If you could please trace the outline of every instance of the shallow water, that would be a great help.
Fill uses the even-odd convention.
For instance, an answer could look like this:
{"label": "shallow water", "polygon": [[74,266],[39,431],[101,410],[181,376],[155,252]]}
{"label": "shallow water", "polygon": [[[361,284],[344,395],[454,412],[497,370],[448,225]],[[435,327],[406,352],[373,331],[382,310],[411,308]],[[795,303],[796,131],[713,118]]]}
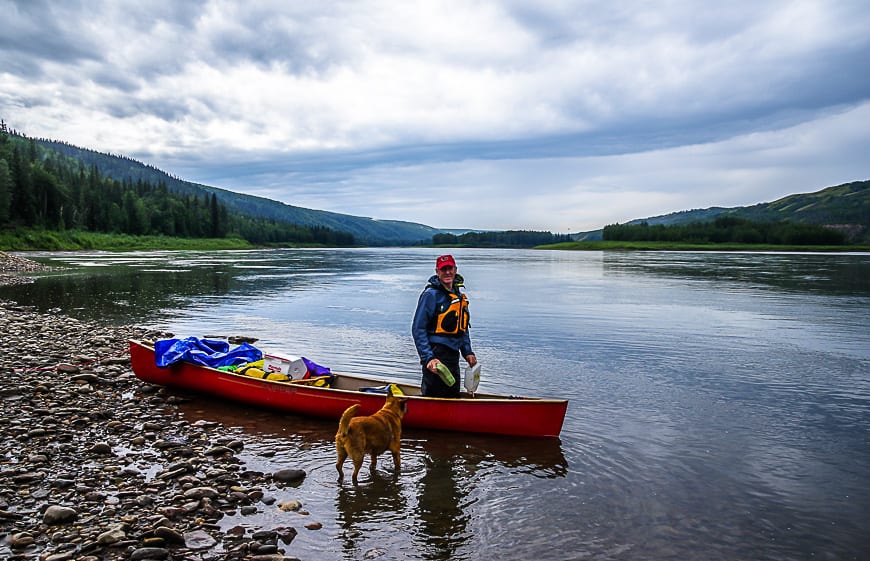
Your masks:
{"label": "shallow water", "polygon": [[[302,500],[310,516],[268,509],[260,515],[224,519],[226,527],[323,522],[322,531],[301,530],[287,554],[316,559],[363,559],[383,554],[390,559],[864,559],[870,546],[870,306],[870,254],[800,254],[456,250],[460,271],[465,277],[471,302],[474,346],[483,367],[482,391],[570,398],[568,412],[560,439],[516,439],[405,430],[402,473],[395,479],[388,454],[373,478],[365,469],[359,487],[335,484],[333,424],[256,410],[200,398],[182,408],[186,418],[220,421],[249,436],[243,455],[249,470],[272,471],[281,467],[301,467],[309,473],[303,484],[278,498]],[[378,373],[402,381],[420,377],[409,332],[411,313],[438,250],[389,249],[39,254],[29,257],[70,268],[43,275],[32,285],[0,288],[0,296],[85,318],[147,325],[187,335],[254,335],[262,349],[302,355],[344,373]]]}

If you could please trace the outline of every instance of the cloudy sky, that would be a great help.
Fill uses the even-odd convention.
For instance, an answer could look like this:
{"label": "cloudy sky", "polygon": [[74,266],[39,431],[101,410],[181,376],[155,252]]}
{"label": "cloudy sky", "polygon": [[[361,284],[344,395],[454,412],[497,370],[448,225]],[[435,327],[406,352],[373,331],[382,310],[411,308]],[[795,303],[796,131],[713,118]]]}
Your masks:
{"label": "cloudy sky", "polygon": [[713,5],[695,0],[355,1],[0,0],[0,118],[20,132],[135,158],[185,179],[307,207],[382,219],[406,220],[446,228],[530,229],[562,232],[598,229],[606,224],[693,208],[748,205],[870,177],[870,5],[867,1],[739,0]]}

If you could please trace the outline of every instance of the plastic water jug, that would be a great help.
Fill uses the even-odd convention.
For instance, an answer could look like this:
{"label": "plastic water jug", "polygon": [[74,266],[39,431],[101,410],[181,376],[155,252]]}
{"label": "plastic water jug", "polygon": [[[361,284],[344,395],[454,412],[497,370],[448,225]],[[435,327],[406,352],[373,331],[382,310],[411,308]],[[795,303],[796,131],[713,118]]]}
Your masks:
{"label": "plastic water jug", "polygon": [[478,363],[472,367],[470,366],[466,367],[464,375],[464,387],[469,393],[473,393],[477,390],[480,380],[481,365]]}

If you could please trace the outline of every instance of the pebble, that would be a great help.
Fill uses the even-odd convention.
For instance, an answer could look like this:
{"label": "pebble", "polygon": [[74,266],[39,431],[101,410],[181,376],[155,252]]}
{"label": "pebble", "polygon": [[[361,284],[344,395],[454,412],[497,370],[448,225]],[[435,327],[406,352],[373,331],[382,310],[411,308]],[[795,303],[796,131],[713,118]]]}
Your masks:
{"label": "pebble", "polygon": [[291,511],[298,511],[302,506],[301,502],[294,500],[289,500],[287,501],[283,501],[279,503],[278,508],[282,511],[288,512]]}
{"label": "pebble", "polygon": [[[287,560],[286,550],[298,533],[292,526],[220,530],[219,520],[227,513],[272,508],[283,484],[303,481],[306,472],[291,467],[268,474],[253,471],[240,478],[244,466],[236,454],[246,446],[231,429],[214,422],[185,423],[176,411],[177,402],[161,388],[139,382],[130,368],[127,340],[171,336],[132,326],[106,327],[52,313],[39,313],[13,302],[0,300],[0,326],[5,348],[15,351],[0,355],[0,489],[0,559],[69,561],[200,559],[212,561]],[[13,271],[39,270],[22,259],[0,252],[0,284],[23,278]]]}

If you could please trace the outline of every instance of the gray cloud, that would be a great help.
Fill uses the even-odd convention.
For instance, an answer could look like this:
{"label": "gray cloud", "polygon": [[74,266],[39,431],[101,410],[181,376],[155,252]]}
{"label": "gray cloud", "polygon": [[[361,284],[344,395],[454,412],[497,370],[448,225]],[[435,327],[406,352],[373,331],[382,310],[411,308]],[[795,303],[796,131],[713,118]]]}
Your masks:
{"label": "gray cloud", "polygon": [[32,78],[40,76],[44,70],[44,63],[49,61],[61,64],[71,64],[80,61],[98,58],[99,46],[80,30],[64,25],[71,20],[79,21],[81,6],[78,2],[56,3],[41,0],[29,1],[6,1],[0,1],[0,11],[3,15],[3,31],[0,35],[0,65],[5,71]]}

